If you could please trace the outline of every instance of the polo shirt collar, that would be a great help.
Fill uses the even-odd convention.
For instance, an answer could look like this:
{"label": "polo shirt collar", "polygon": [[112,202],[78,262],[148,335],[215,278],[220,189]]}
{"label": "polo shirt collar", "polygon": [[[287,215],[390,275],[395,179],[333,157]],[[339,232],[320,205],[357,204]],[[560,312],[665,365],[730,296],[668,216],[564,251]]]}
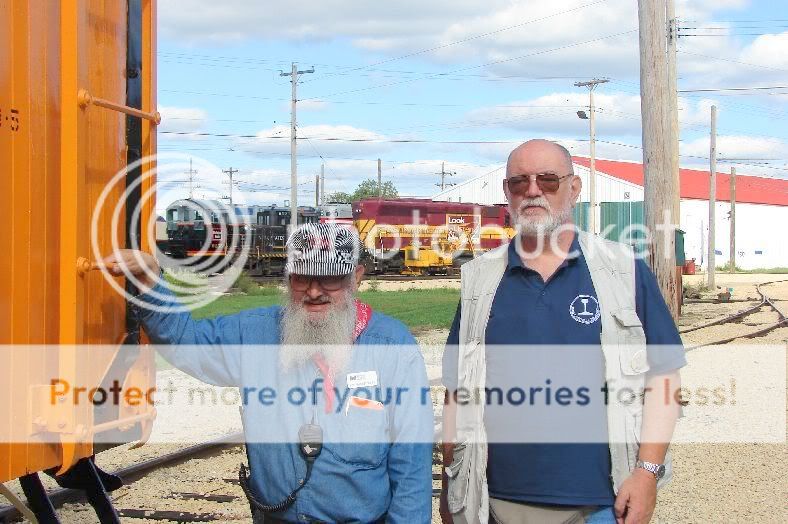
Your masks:
{"label": "polo shirt collar", "polygon": [[[524,270],[529,270],[524,265],[518,253],[517,254],[516,244],[520,239],[519,235],[517,235],[510,240],[508,251],[508,255],[507,272],[519,267]],[[582,255],[582,253],[579,241],[579,236],[576,232],[575,234],[569,248],[569,257],[564,260],[559,267],[560,269],[569,265],[574,265]]]}

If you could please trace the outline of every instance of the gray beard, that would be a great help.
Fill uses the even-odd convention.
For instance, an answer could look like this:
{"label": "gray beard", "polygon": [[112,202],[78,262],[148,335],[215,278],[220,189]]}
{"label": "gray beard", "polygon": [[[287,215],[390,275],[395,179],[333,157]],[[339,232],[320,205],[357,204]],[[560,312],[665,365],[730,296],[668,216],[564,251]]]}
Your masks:
{"label": "gray beard", "polygon": [[[514,218],[514,222],[521,234],[530,237],[547,237],[553,233],[570,220],[572,216],[572,208],[568,207],[560,212],[555,213],[548,202],[544,197],[538,197],[533,199],[523,200],[517,210],[510,209],[510,213]],[[547,212],[547,216],[543,218],[535,220],[533,218],[524,216],[521,212],[529,205],[541,205]]]}
{"label": "gray beard", "polygon": [[345,370],[351,355],[356,317],[356,311],[352,289],[348,289],[343,306],[332,304],[326,313],[317,317],[311,315],[305,308],[303,303],[296,303],[290,300],[284,308],[280,326],[281,332],[281,345],[279,354],[280,366],[285,372],[299,368],[308,362],[317,354],[322,355],[326,363],[335,374]]}

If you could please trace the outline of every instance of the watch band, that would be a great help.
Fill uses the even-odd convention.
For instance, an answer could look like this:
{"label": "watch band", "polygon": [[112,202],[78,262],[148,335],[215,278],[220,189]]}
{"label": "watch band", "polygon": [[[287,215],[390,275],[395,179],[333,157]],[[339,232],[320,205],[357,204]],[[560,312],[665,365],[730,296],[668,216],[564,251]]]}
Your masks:
{"label": "watch band", "polygon": [[638,460],[635,467],[643,469],[653,474],[656,480],[660,480],[664,476],[665,472],[665,467],[663,464],[659,464],[648,462],[649,461]]}

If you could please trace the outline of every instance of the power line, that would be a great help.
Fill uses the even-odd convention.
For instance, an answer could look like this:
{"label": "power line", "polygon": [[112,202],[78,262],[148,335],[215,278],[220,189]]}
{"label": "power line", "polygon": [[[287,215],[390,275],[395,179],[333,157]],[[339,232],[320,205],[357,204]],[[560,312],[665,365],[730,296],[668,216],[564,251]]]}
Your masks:
{"label": "power line", "polygon": [[[296,140],[310,140],[352,142],[394,143],[429,143],[452,144],[502,144],[521,143],[518,141],[442,141],[418,139],[381,139],[359,138],[335,137],[297,137]],[[228,138],[244,138],[267,139],[286,139],[289,137],[277,136],[267,136],[261,137],[257,135],[246,135],[226,133],[215,133],[201,132],[197,133],[189,132],[162,131],[158,133],[161,134],[199,136],[206,136]]]}
{"label": "power line", "polygon": [[[586,8],[598,4],[605,2],[607,0],[597,0],[597,1],[586,4],[538,18],[530,20],[496,30],[440,45],[377,62],[372,64],[351,69],[347,72],[357,71],[383,64],[435,51],[489,36],[534,23]],[[331,74],[321,77],[333,76]]]}
{"label": "power line", "polygon": [[[515,57],[488,62],[455,70],[449,72],[449,74],[490,66],[554,52],[572,48],[591,43],[632,33],[637,32],[636,28],[631,30],[614,33],[603,36],[553,48],[545,49]],[[337,92],[321,96],[314,98],[323,99],[337,95],[353,93],[408,83],[418,80],[419,79],[410,79],[397,82],[383,84],[345,91]]]}
{"label": "power line", "polygon": [[781,86],[766,86],[744,87],[718,88],[693,89],[685,90],[679,90],[678,93],[710,92],[740,91],[768,90],[783,89],[788,89],[788,85]]}
{"label": "power line", "polygon": [[717,57],[686,51],[679,49],[678,51],[683,54],[701,57],[704,58],[728,62],[735,63],[748,66],[784,72],[788,72],[788,70],[774,67],[750,63],[732,59],[727,58]]}

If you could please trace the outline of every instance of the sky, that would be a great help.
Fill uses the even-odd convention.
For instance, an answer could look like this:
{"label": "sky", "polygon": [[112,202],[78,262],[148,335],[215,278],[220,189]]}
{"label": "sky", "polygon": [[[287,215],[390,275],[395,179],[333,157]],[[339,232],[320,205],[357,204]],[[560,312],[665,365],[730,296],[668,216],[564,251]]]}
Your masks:
{"label": "sky", "polygon": [[[543,137],[561,142],[575,155],[589,155],[588,121],[579,119],[576,111],[589,109],[588,89],[572,84],[598,77],[610,80],[595,90],[597,158],[642,161],[640,116],[639,59],[637,2],[630,0],[451,0],[372,2],[341,0],[274,2],[251,0],[161,0],[158,4],[158,107],[164,118],[159,128],[159,154],[173,156],[175,169],[161,170],[158,208],[188,196],[188,158],[195,162],[194,197],[211,198],[229,195],[229,176],[220,170],[234,169],[233,201],[251,204],[282,204],[290,198],[290,76],[280,76],[295,63],[301,72],[297,86],[298,205],[315,204],[315,176],[324,164],[326,193],[354,190],[361,180],[377,177],[377,158],[381,159],[383,181],[393,181],[401,196],[429,197],[439,192],[442,164],[453,184],[503,168],[509,151],[524,140]],[[788,11],[781,0],[676,0],[679,34],[677,53],[681,166],[708,167],[710,106],[717,105],[718,170],[726,172],[735,165],[738,173],[788,178],[788,88],[739,91],[698,91],[694,90],[788,86]]]}

